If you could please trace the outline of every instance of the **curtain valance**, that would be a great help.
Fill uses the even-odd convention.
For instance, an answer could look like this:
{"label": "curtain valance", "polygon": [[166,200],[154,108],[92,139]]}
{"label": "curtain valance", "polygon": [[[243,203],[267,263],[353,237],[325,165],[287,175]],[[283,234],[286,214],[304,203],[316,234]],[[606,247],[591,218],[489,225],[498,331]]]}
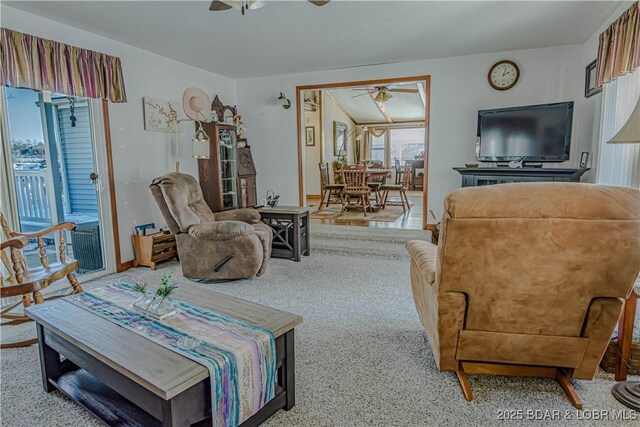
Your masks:
{"label": "curtain valance", "polygon": [[120,58],[97,52],[26,34],[0,27],[0,85],[52,92],[72,96],[107,99],[113,102],[126,102],[126,96]]}
{"label": "curtain valance", "polygon": [[622,75],[632,72],[640,66],[640,2],[636,2],[626,11],[603,32],[600,35],[597,61],[596,82],[597,87],[601,87],[603,83],[609,82]]}
{"label": "curtain valance", "polygon": [[369,127],[368,130],[373,136],[378,137],[384,135],[387,130],[387,128],[377,128]]}

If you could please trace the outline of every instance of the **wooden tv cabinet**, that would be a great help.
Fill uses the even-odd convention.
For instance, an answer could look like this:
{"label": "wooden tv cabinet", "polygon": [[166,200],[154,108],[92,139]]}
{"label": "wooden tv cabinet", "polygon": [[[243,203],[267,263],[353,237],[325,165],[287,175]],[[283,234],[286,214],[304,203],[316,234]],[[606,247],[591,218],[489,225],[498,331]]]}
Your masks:
{"label": "wooden tv cabinet", "polygon": [[590,169],[588,168],[580,168],[576,169],[562,168],[535,168],[529,167],[515,169],[507,167],[479,167],[475,168],[457,167],[452,168],[462,175],[462,187],[466,187],[507,183],[520,182],[580,182],[582,175]]}

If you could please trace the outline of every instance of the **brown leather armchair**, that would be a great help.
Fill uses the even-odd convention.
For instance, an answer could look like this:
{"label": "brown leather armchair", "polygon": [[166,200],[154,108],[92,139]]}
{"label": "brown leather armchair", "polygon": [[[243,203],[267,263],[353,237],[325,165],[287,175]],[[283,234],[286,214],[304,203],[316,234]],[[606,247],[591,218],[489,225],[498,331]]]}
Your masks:
{"label": "brown leather armchair", "polygon": [[221,280],[246,278],[263,275],[267,268],[271,250],[272,230],[260,221],[260,214],[252,209],[242,209],[213,213],[204,201],[202,191],[196,179],[190,175],[178,173],[170,173],[153,180],[150,189],[171,232],[175,234],[178,252],[184,276],[193,279],[210,279]]}
{"label": "brown leather armchair", "polygon": [[411,258],[411,286],[418,314],[427,334],[437,366],[442,371],[455,371],[468,401],[473,399],[466,373],[548,377],[556,379],[576,407],[581,407],[581,402],[569,378],[588,380],[593,378],[621,312],[623,301],[629,294],[640,269],[640,192],[636,189],[573,183],[518,183],[455,190],[447,196],[438,247],[424,241],[411,241],[406,245]]}

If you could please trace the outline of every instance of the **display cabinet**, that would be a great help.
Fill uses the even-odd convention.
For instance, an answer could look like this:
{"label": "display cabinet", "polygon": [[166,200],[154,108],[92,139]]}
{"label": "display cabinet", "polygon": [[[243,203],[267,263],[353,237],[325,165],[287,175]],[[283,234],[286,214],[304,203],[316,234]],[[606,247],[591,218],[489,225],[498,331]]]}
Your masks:
{"label": "display cabinet", "polygon": [[205,201],[210,208],[214,212],[238,208],[239,204],[239,185],[237,163],[237,139],[235,126],[221,123],[201,123],[210,140],[210,158],[198,160],[200,183]]}

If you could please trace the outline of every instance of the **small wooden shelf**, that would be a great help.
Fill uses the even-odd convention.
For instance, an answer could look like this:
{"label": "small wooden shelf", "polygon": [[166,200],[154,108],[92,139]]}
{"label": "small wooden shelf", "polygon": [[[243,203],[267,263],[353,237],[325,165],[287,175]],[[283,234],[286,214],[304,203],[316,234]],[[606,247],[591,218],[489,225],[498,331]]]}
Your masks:
{"label": "small wooden shelf", "polygon": [[137,267],[141,265],[149,267],[154,271],[157,267],[157,263],[178,257],[175,235],[169,232],[146,236],[136,235],[132,236],[132,241],[134,248],[135,258],[133,267]]}

